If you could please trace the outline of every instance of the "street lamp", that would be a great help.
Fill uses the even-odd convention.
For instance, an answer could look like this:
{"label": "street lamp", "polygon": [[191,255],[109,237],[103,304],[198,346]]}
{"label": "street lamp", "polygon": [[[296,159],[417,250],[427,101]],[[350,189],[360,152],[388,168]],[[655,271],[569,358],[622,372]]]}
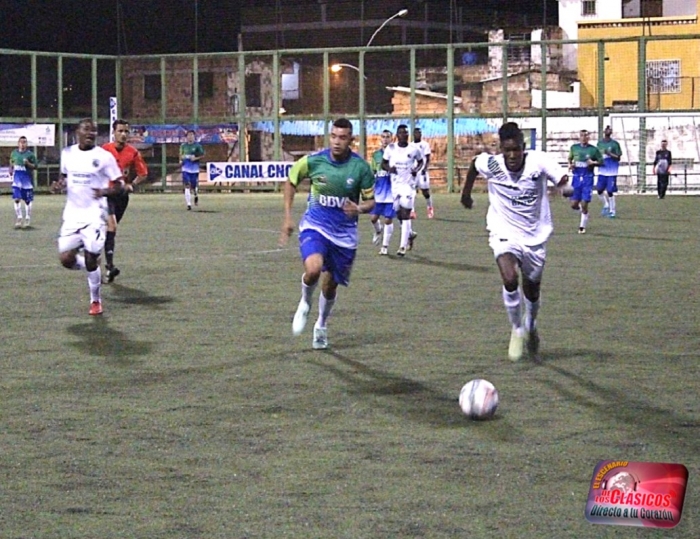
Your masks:
{"label": "street lamp", "polygon": [[[330,69],[333,73],[337,73],[339,72],[345,67],[352,69],[358,72],[358,73],[362,73],[358,67],[351,64],[343,63],[334,63],[330,68]],[[366,75],[364,78],[367,79]]]}
{"label": "street lamp", "polygon": [[402,9],[384,21],[375,31],[370,38],[365,47],[369,47],[373,41],[375,37],[382,29],[382,28],[392,20],[398,17],[403,17],[408,14],[408,9]]}

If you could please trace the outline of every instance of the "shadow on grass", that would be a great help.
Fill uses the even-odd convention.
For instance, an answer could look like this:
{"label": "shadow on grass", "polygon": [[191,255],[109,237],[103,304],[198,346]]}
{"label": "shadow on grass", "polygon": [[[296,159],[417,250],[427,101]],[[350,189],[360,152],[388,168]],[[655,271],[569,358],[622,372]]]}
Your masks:
{"label": "shadow on grass", "polygon": [[627,239],[645,241],[668,242],[676,242],[679,240],[674,237],[654,237],[644,236],[626,235],[610,233],[600,232],[588,232],[587,235],[596,237],[605,238],[609,238],[617,240],[622,239]]}
{"label": "shadow on grass", "polygon": [[215,210],[208,210],[196,209],[189,213],[197,213],[212,214],[216,214],[221,213],[221,211]]}
{"label": "shadow on grass", "polygon": [[425,265],[458,271],[465,271],[479,273],[489,273],[493,270],[493,266],[478,266],[464,263],[446,262],[438,260],[434,260],[418,255],[412,253],[409,255],[402,259],[408,263]]}
{"label": "shadow on grass", "polygon": [[121,303],[128,305],[137,305],[146,306],[158,310],[163,308],[160,306],[173,302],[173,298],[168,296],[153,296],[142,290],[125,286],[121,284],[113,283],[108,287],[113,293],[112,300]]}
{"label": "shadow on grass", "polygon": [[66,343],[70,346],[87,355],[103,357],[109,362],[119,366],[130,366],[135,362],[132,358],[149,354],[153,348],[150,342],[130,340],[125,333],[112,329],[108,324],[107,319],[102,316],[96,316],[88,323],[76,324],[68,327],[66,332],[80,339],[79,341]]}
{"label": "shadow on grass", "polygon": [[466,418],[459,410],[458,395],[448,396],[418,381],[370,367],[358,361],[351,359],[335,350],[328,350],[319,357],[333,357],[350,370],[311,358],[309,362],[329,371],[349,386],[349,394],[373,396],[392,413],[400,417],[422,422],[436,428],[453,428],[482,427],[485,433],[496,441],[516,442],[523,438],[517,428],[509,422],[507,418],[499,416],[489,421],[473,421]]}
{"label": "shadow on grass", "polygon": [[[542,366],[554,373],[573,382],[593,395],[593,398],[580,395],[555,380],[549,379],[544,383],[567,399],[583,407],[597,411],[602,422],[612,422],[621,421],[638,429],[641,439],[653,439],[655,443],[661,443],[674,446],[687,444],[695,454],[700,453],[700,436],[696,435],[700,427],[700,423],[694,422],[690,417],[682,415],[671,409],[665,409],[652,405],[647,401],[636,397],[629,388],[619,389],[613,385],[603,386],[578,374],[556,365],[544,362]],[[635,445],[642,445],[641,440],[634,439]],[[578,355],[591,355],[588,353],[579,353]],[[659,395],[650,395],[655,398]],[[693,435],[692,429],[697,432]]]}

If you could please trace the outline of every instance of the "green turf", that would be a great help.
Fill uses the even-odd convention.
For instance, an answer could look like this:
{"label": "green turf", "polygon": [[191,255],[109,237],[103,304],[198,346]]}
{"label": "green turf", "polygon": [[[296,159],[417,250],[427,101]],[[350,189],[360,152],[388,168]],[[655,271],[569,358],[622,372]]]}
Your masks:
{"label": "green turf", "polygon": [[[311,321],[302,338],[291,337],[291,318],[298,300],[301,268],[295,241],[285,250],[276,249],[282,206],[280,195],[203,195],[199,211],[185,212],[181,195],[135,195],[119,231],[116,260],[123,274],[103,289],[105,316],[89,318],[86,275],[59,267],[55,244],[63,197],[37,197],[32,230],[14,230],[10,198],[4,198],[0,287],[3,326],[0,441],[0,538],[359,538],[700,537],[700,461],[698,235],[700,220],[697,197],[619,197],[618,220],[598,218],[600,205],[595,201],[587,236],[577,235],[578,217],[561,199],[554,204],[555,234],[549,244],[540,317],[543,364],[506,360],[509,332],[497,274],[483,227],[486,198],[481,194],[471,212],[460,209],[457,195],[436,196],[436,220],[428,221],[419,197],[416,249],[404,259],[377,256],[365,216],[362,225],[363,237],[349,289],[342,289],[328,328],[332,351],[311,351]],[[593,466],[601,459],[679,462],[689,467],[690,481],[682,523],[670,531],[591,525],[583,518]],[[488,379],[498,387],[502,401],[495,420],[477,423],[462,417],[456,402],[460,387],[475,376]]]}

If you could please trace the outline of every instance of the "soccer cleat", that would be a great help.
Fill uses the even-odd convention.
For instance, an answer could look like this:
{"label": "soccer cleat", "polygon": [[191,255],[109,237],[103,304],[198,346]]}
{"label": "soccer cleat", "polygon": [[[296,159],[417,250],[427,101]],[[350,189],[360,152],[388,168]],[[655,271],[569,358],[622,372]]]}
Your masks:
{"label": "soccer cleat", "polygon": [[406,248],[404,247],[400,247],[397,252],[396,255],[400,257],[404,257],[406,254]]}
{"label": "soccer cleat", "polygon": [[103,311],[102,305],[100,301],[93,301],[90,306],[89,315],[93,316],[98,315],[102,315]]}
{"label": "soccer cleat", "polygon": [[410,219],[415,219],[417,218],[417,214],[416,214],[415,210],[411,210],[410,217]]}
{"label": "soccer cleat", "polygon": [[187,205],[187,209],[189,212],[192,208],[191,207],[191,205]]}
{"label": "soccer cleat", "polygon": [[611,212],[609,212],[608,217],[610,218],[614,218],[616,217],[616,213],[613,211]]}
{"label": "soccer cleat", "polygon": [[316,350],[320,350],[327,349],[329,345],[328,340],[327,333],[327,329],[325,328],[314,327],[313,332],[313,340],[312,347]]}
{"label": "soccer cleat", "polygon": [[15,223],[14,228],[17,229],[22,227],[23,221],[21,217],[15,221]]}
{"label": "soccer cleat", "polygon": [[198,195],[195,195],[194,200],[194,205],[197,206],[198,206],[198,202],[199,198]]}
{"label": "soccer cleat", "polygon": [[412,250],[414,246],[414,241],[418,234],[412,231],[411,232],[408,239],[408,246],[407,250]]}
{"label": "soccer cleat", "polygon": [[586,231],[585,227],[579,227],[578,232],[578,234],[585,234],[586,232]]}
{"label": "soccer cleat", "polygon": [[385,256],[388,255],[388,249],[386,246],[382,246],[382,247],[379,252],[379,255]]}
{"label": "soccer cleat", "polygon": [[527,343],[527,350],[530,358],[534,359],[538,359],[540,339],[537,330],[537,328],[533,328],[528,334]]}
{"label": "soccer cleat", "polygon": [[381,241],[383,235],[381,231],[380,232],[376,232],[374,233],[372,241],[373,245],[379,245]]}
{"label": "soccer cleat", "polygon": [[107,281],[108,283],[112,283],[116,277],[120,274],[120,270],[116,267],[112,267],[108,269],[107,270]]}
{"label": "soccer cleat", "polygon": [[434,209],[432,206],[427,208],[427,215],[428,219],[433,219],[434,217]]}
{"label": "soccer cleat", "polygon": [[601,216],[603,216],[604,217],[609,215],[609,208],[607,207],[603,207],[601,211]]}
{"label": "soccer cleat", "polygon": [[24,222],[23,228],[29,228],[30,226],[30,218],[26,218]]}
{"label": "soccer cleat", "polygon": [[310,305],[302,299],[300,301],[293,319],[292,327],[293,335],[298,337],[303,331],[307,322],[308,313],[310,309]]}
{"label": "soccer cleat", "polygon": [[522,329],[513,328],[510,341],[508,352],[508,356],[511,361],[519,361],[522,357],[525,337],[524,332]]}

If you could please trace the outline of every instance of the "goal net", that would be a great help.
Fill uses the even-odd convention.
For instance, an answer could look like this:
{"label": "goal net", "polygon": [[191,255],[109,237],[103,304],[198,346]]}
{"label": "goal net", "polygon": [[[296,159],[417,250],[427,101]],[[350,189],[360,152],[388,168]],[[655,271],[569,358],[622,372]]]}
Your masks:
{"label": "goal net", "polygon": [[672,153],[672,162],[668,193],[691,193],[700,194],[700,114],[684,113],[631,113],[614,113],[609,115],[608,122],[613,131],[613,138],[619,142],[623,153],[618,178],[618,185],[621,191],[641,193],[656,193],[657,178],[653,173],[653,165],[657,149],[661,149],[662,141],[667,141],[667,149]]}

